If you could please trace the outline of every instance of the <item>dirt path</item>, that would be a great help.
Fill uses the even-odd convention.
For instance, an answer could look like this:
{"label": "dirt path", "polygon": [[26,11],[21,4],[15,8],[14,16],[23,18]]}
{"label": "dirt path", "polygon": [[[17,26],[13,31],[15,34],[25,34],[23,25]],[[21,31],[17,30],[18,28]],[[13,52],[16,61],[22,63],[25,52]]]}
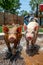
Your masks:
{"label": "dirt path", "polygon": [[22,50],[22,55],[24,59],[25,63],[25,65],[32,65],[32,64],[29,57],[24,50],[23,52]]}
{"label": "dirt path", "polygon": [[[26,44],[25,44],[26,41],[25,41],[25,39],[22,38],[22,40],[21,40],[22,42],[21,42],[22,46],[24,46],[23,50],[22,50],[22,54],[19,56],[22,57],[23,59],[19,59],[19,58],[17,58],[16,63],[14,59],[13,63],[10,62],[10,59],[6,60],[3,59],[4,58],[7,50],[7,48],[6,45],[4,43],[6,43],[4,41],[1,40],[0,42],[0,65],[43,65],[43,38],[40,39],[39,37],[36,42],[36,45],[39,45],[37,47],[40,46],[40,48],[38,49],[38,51],[37,51],[38,53],[35,53],[34,55],[30,56],[29,53],[27,54],[25,48]],[[3,43],[2,45],[1,43]],[[22,40],[23,40],[23,41]],[[24,43],[23,42],[24,42]],[[35,51],[35,50],[34,51]],[[32,52],[33,53],[33,52]]]}
{"label": "dirt path", "polygon": [[4,52],[3,54],[0,54],[0,65],[43,65],[43,52],[38,52],[40,53],[33,56],[29,56],[25,51],[22,51],[22,58],[24,59],[17,59],[15,63],[15,59],[12,64],[10,61],[10,59],[6,60],[3,60],[3,59],[5,56]]}
{"label": "dirt path", "polygon": [[33,56],[29,56],[28,53],[27,55],[25,51],[23,51],[23,55],[24,59],[26,65],[43,65],[43,52],[38,52],[40,53]]}

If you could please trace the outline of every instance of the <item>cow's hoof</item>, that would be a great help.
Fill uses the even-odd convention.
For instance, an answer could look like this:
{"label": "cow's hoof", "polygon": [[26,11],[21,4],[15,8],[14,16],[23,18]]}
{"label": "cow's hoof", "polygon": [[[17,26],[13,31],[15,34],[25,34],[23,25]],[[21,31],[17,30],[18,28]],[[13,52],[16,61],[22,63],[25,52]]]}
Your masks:
{"label": "cow's hoof", "polygon": [[11,51],[10,53],[7,53],[5,58],[3,59],[9,59],[12,55]]}

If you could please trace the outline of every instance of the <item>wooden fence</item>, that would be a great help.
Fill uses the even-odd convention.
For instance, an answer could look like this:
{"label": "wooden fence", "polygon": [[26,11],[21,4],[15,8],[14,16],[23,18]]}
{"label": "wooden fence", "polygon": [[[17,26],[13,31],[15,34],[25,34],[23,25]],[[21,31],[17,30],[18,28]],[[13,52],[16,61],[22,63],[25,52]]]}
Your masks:
{"label": "wooden fence", "polygon": [[[13,24],[11,23],[19,24],[23,24],[24,18],[20,16],[14,15],[9,13],[5,13],[5,23],[8,24]],[[3,25],[4,23],[4,13],[0,12],[0,25]]]}

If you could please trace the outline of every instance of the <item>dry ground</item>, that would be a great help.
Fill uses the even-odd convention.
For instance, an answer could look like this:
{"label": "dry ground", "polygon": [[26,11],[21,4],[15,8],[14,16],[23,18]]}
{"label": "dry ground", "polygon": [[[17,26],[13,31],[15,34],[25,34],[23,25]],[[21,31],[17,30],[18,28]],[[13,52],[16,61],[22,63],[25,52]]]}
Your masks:
{"label": "dry ground", "polygon": [[[22,37],[21,42],[20,43],[23,48],[21,52],[21,55],[19,57],[17,56],[18,57],[16,61],[14,60],[13,63],[12,62],[10,62],[10,59],[6,60],[3,59],[4,58],[7,50],[7,47],[6,48],[5,41],[4,40],[0,40],[0,65],[43,65],[43,37],[38,38],[36,42],[36,47],[37,49],[33,50],[32,54],[31,52],[28,52],[28,53],[26,52],[26,44],[25,43],[26,43],[25,38]],[[36,50],[38,50],[36,51]],[[19,58],[20,57],[20,58]]]}

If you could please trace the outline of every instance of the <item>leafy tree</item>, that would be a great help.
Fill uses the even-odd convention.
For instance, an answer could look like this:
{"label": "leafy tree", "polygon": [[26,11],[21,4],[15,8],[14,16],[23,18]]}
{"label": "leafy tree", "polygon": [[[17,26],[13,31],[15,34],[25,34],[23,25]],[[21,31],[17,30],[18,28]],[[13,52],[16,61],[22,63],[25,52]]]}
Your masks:
{"label": "leafy tree", "polygon": [[3,8],[0,7],[0,12],[3,12]]}
{"label": "leafy tree", "polygon": [[[38,18],[38,14],[41,12],[38,11],[39,7],[40,6],[38,5],[43,3],[43,0],[30,0],[30,4],[32,11],[35,11],[36,8],[36,10],[35,14]],[[41,24],[41,17],[40,19],[40,26]]]}
{"label": "leafy tree", "polygon": [[42,3],[43,3],[43,0],[30,0],[30,4],[28,4],[32,7],[31,8],[33,12],[36,8],[37,6],[38,3],[38,5]]}
{"label": "leafy tree", "polygon": [[5,23],[5,12],[8,12],[15,13],[17,9],[19,9],[21,4],[20,4],[19,0],[0,0],[0,6],[3,8],[4,12],[4,25]]}
{"label": "leafy tree", "polygon": [[6,10],[10,11],[14,9],[15,10],[19,9],[21,4],[20,4],[19,0],[0,0],[0,5],[4,10],[5,12]]}
{"label": "leafy tree", "polygon": [[21,16],[25,16],[29,14],[27,11],[23,10],[19,13],[21,13]]}

